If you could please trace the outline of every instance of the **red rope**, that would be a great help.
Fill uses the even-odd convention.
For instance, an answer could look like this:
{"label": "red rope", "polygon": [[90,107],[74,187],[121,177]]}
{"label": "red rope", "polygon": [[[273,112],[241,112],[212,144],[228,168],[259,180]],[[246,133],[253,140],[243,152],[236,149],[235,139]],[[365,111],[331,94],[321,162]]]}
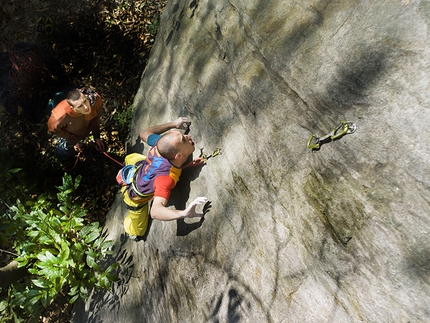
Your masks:
{"label": "red rope", "polygon": [[[122,167],[124,166],[124,164],[118,161],[110,156],[105,152],[103,152],[103,154],[116,163]],[[79,152],[78,154],[75,161],[74,166],[69,169],[65,171],[68,172],[69,172],[73,170],[76,166],[79,160],[80,154]]]}
{"label": "red rope", "polygon": [[105,152],[102,153],[113,161],[120,165],[122,167],[124,166],[123,163],[120,162],[116,160],[110,156]]}
{"label": "red rope", "polygon": [[72,168],[66,170],[66,172],[69,172],[73,170],[76,166],[79,160],[80,154],[81,154],[80,151],[76,157],[75,162],[73,166],[74,167],[70,167]]}

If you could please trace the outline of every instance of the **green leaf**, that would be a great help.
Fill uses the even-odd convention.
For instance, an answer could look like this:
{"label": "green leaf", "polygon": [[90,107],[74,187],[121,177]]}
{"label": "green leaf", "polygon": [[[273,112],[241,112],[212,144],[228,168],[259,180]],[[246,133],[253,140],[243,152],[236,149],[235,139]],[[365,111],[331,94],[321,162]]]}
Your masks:
{"label": "green leaf", "polygon": [[4,300],[3,299],[0,303],[0,312],[3,312],[8,306],[8,302]]}
{"label": "green leaf", "polygon": [[31,280],[33,284],[37,287],[44,289],[48,288],[48,283],[45,279],[41,278],[37,279],[33,279]]}
{"label": "green leaf", "polygon": [[94,228],[90,225],[88,225],[83,228],[82,229],[79,234],[79,235],[81,238],[85,238],[86,235],[88,235],[88,233]]}
{"label": "green leaf", "polygon": [[47,292],[44,291],[41,296],[41,301],[43,306],[46,307],[48,306],[50,300],[49,300],[50,298]]}
{"label": "green leaf", "polygon": [[35,231],[28,231],[27,236],[33,240],[40,234],[40,231],[33,230]]}
{"label": "green leaf", "polygon": [[86,260],[87,265],[91,268],[94,268],[96,265],[95,258],[89,255],[87,255]]}
{"label": "green leaf", "polygon": [[70,250],[68,244],[64,241],[60,241],[61,250],[58,256],[60,262],[64,262],[69,258],[70,254]]}
{"label": "green leaf", "polygon": [[79,230],[83,227],[84,227],[83,223],[84,219],[76,217],[73,217],[71,220],[71,226],[74,230],[75,231]]}
{"label": "green leaf", "polygon": [[75,182],[74,186],[75,190],[77,189],[80,184],[82,177],[83,176],[79,175],[75,178]]}
{"label": "green leaf", "polygon": [[84,251],[84,247],[82,243],[80,242],[76,242],[76,243],[72,245],[73,250],[78,251],[82,251],[80,252]]}
{"label": "green leaf", "polygon": [[29,300],[29,304],[32,306],[36,304],[40,299],[42,295],[42,292],[39,290],[29,290],[26,296]]}
{"label": "green leaf", "polygon": [[19,304],[19,305],[24,303],[26,299],[25,296],[21,293],[18,292],[14,294],[14,296],[13,303],[18,304]]}
{"label": "green leaf", "polygon": [[101,249],[109,249],[113,247],[115,243],[113,240],[108,240],[104,241],[101,245]]}
{"label": "green leaf", "polygon": [[46,251],[45,254],[39,254],[37,257],[40,261],[45,262],[55,262],[57,258],[49,251]]}
{"label": "green leaf", "polygon": [[108,290],[110,290],[111,286],[110,282],[108,278],[106,276],[102,275],[100,278],[100,280],[98,282],[99,286],[104,288]]}
{"label": "green leaf", "polygon": [[[114,263],[110,265],[105,271],[106,273],[110,273],[115,270],[115,269],[119,267],[119,264],[118,263]],[[116,281],[117,277],[113,276]]]}
{"label": "green leaf", "polygon": [[13,315],[14,319],[14,323],[22,323],[26,321],[23,319],[18,318],[16,313],[14,311]]}
{"label": "green leaf", "polygon": [[106,274],[106,276],[109,280],[110,282],[114,282],[118,281],[118,277],[115,275],[110,274]]}
{"label": "green leaf", "polygon": [[55,241],[50,237],[45,235],[43,235],[39,237],[39,242],[42,244],[47,245],[54,244]]}
{"label": "green leaf", "polygon": [[79,286],[73,286],[70,290],[68,294],[71,296],[78,294],[79,290]]}
{"label": "green leaf", "polygon": [[19,257],[18,257],[14,259],[18,262],[18,266],[21,267],[25,267],[28,263],[29,260],[28,257],[23,256]]}
{"label": "green leaf", "polygon": [[97,239],[100,235],[100,234],[99,230],[95,230],[93,231],[89,234],[85,236],[85,242],[88,244],[92,242]]}
{"label": "green leaf", "polygon": [[77,294],[71,298],[69,302],[71,304],[73,304],[80,296],[81,295]]}
{"label": "green leaf", "polygon": [[87,294],[87,288],[86,287],[82,285],[81,287],[80,285],[80,291],[79,289],[80,294]]}

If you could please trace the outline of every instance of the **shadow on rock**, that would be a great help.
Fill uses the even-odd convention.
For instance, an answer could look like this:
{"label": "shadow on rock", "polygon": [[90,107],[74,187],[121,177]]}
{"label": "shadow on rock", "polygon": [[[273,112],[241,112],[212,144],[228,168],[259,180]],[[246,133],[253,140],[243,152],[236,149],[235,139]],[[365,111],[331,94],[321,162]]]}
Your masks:
{"label": "shadow on rock", "polygon": [[[169,205],[173,205],[177,210],[184,210],[188,201],[191,189],[189,184],[196,179],[199,175],[203,166],[198,166],[185,169],[182,173],[180,179],[175,187],[172,191],[169,201]],[[184,219],[177,220],[177,236],[186,236],[191,232],[197,229],[202,225],[204,221],[204,216],[198,222],[190,223],[186,223]]]}
{"label": "shadow on rock", "polygon": [[347,57],[339,69],[337,77],[327,84],[326,90],[322,97],[320,112],[336,112],[340,114],[344,114],[345,110],[352,108],[355,104],[359,103],[366,98],[368,92],[372,90],[390,67],[389,60],[389,56],[392,49],[382,47],[367,45],[363,44],[360,48],[349,53],[349,57]]}

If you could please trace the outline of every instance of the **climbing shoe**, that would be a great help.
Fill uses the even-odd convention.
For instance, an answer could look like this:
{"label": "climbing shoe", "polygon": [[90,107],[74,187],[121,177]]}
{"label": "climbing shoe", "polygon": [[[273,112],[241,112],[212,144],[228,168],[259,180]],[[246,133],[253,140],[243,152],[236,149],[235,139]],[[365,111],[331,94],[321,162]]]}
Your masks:
{"label": "climbing shoe", "polygon": [[129,239],[137,242],[145,239],[143,238],[145,237],[141,236],[133,235],[127,234],[127,235]]}

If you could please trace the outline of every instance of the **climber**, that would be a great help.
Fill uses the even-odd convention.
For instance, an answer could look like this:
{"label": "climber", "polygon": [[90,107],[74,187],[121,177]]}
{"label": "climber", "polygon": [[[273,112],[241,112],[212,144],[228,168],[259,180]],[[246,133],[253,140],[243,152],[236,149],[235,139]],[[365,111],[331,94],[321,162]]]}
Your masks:
{"label": "climber", "polygon": [[[152,147],[146,156],[134,153],[126,156],[125,165],[135,165],[136,169],[132,181],[122,188],[125,204],[127,205],[128,213],[124,221],[125,232],[129,235],[129,239],[139,240],[145,235],[148,225],[149,213],[153,219],[165,221],[187,218],[202,217],[205,213],[196,213],[195,207],[208,201],[207,197],[198,197],[184,210],[174,210],[166,207],[171,191],[178,181],[183,168],[200,165],[204,162],[202,158],[197,158],[183,166],[195,149],[194,142],[188,134],[184,135],[179,131],[170,129],[188,129],[191,123],[187,118],[181,117],[174,121],[150,127],[140,133],[140,139]],[[148,204],[151,199],[153,200],[150,210]]]}
{"label": "climber", "polygon": [[98,151],[102,152],[106,149],[103,142],[100,138],[100,116],[102,112],[102,99],[99,94],[87,87],[71,89],[67,94],[65,99],[60,102],[52,111],[51,115],[47,123],[49,131],[55,134],[58,138],[55,154],[58,159],[65,165],[72,160],[76,153],[80,153],[83,147],[81,141],[87,137],[91,132],[93,136]]}

